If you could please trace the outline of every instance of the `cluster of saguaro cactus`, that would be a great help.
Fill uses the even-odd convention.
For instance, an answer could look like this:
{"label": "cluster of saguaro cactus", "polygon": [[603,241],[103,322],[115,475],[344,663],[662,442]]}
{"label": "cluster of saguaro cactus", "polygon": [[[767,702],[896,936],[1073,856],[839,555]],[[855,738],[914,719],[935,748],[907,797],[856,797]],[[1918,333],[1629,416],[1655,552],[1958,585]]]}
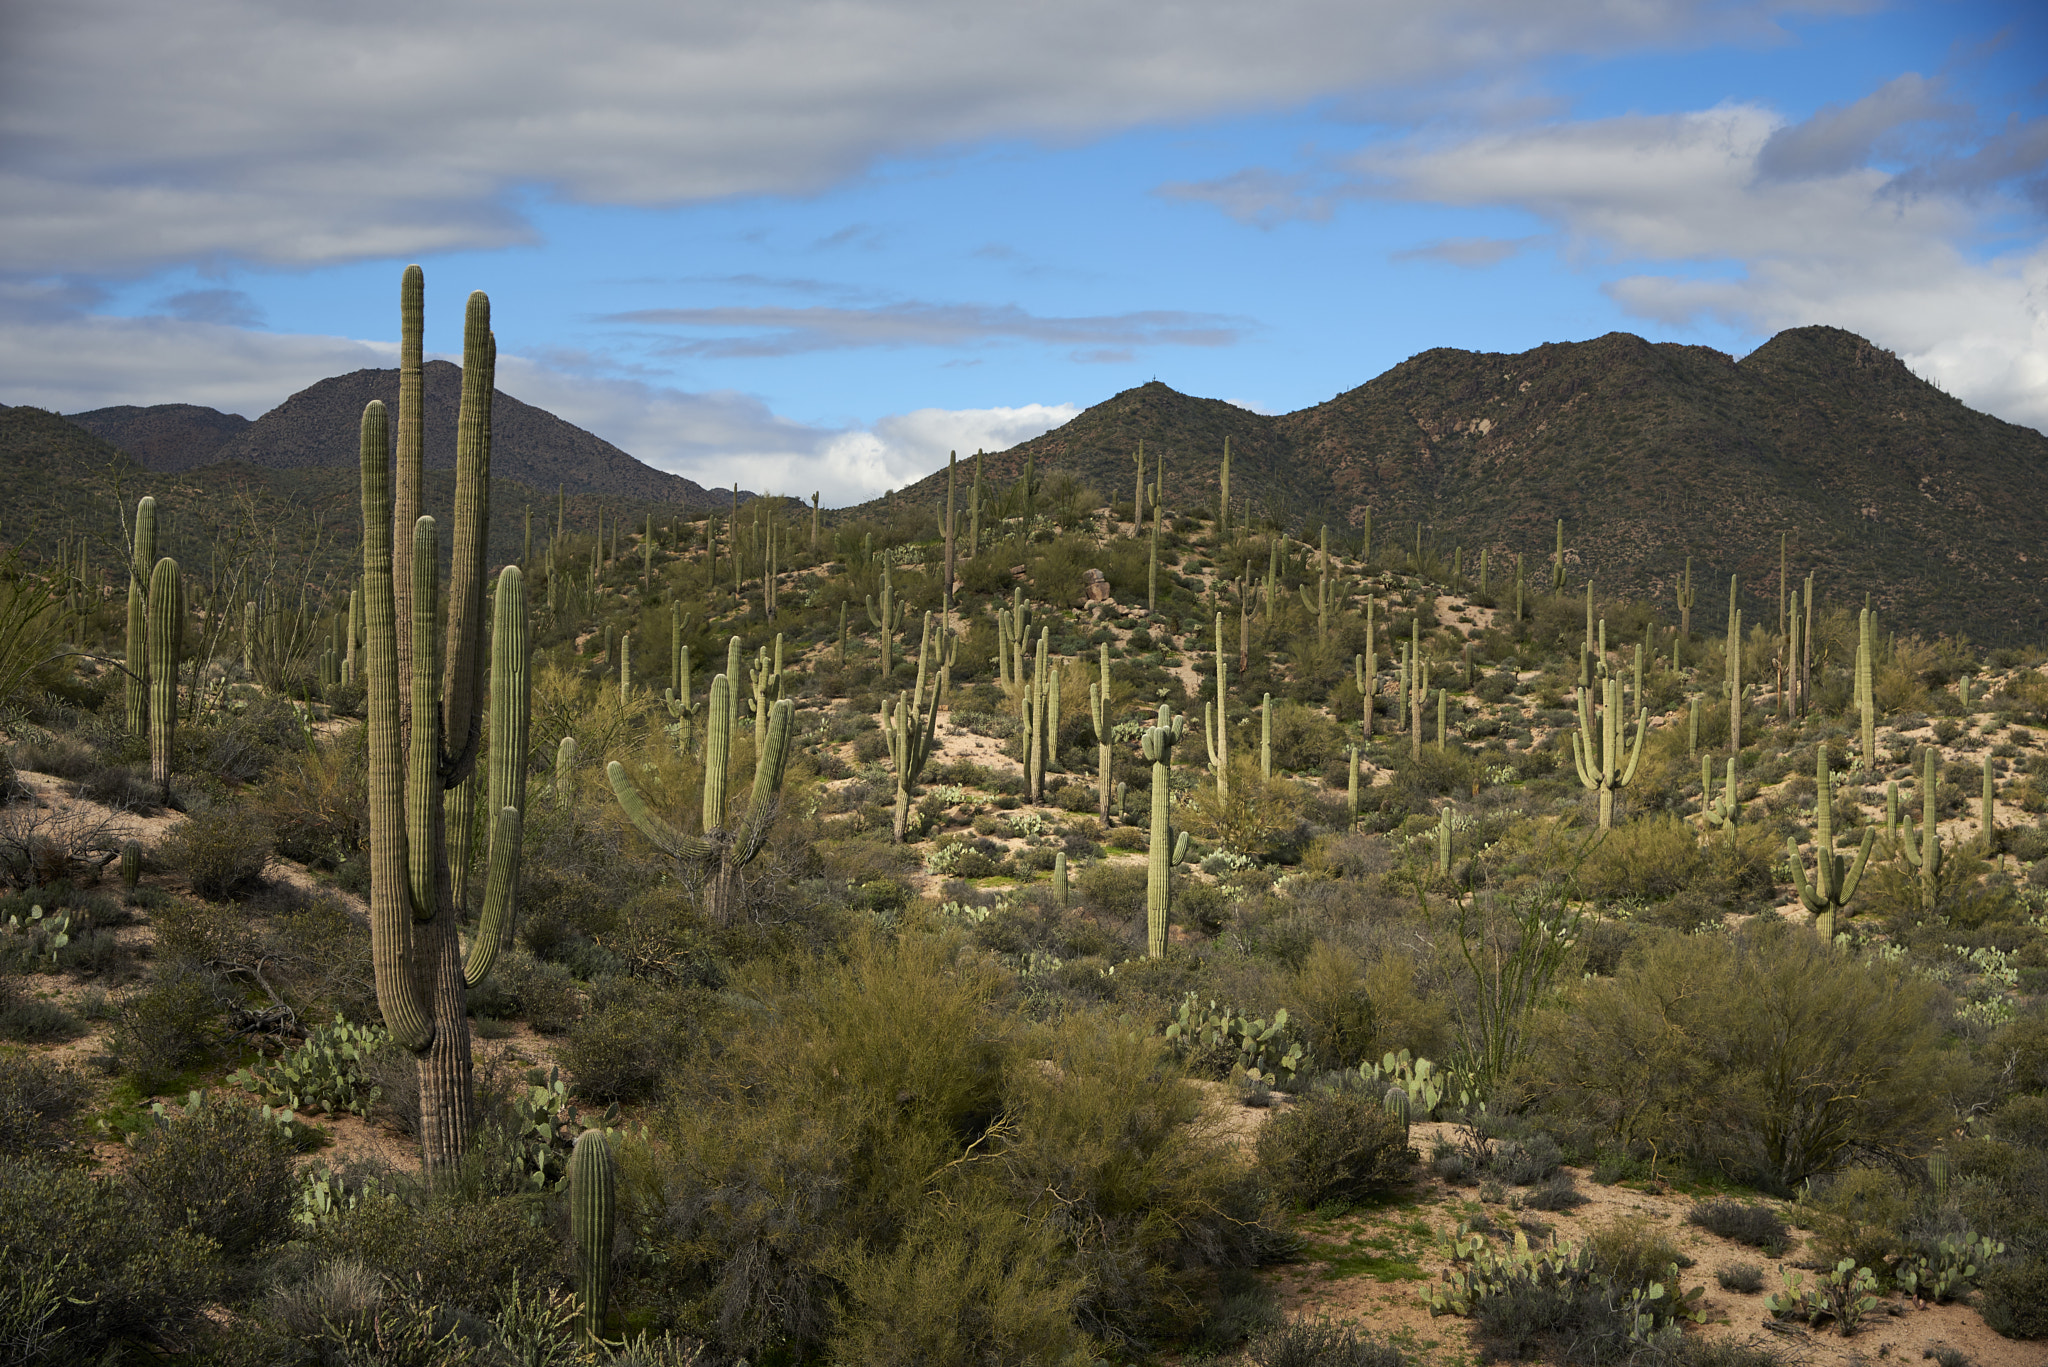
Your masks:
{"label": "cluster of saguaro cactus", "polygon": [[741,871],[763,849],[777,809],[791,740],[793,703],[786,700],[771,705],[765,726],[757,727],[755,776],[750,798],[736,825],[727,823],[728,766],[735,719],[732,678],[726,673],[713,678],[706,711],[700,834],[692,837],[654,815],[621,762],[609,761],[605,770],[618,802],[630,821],[647,839],[689,873],[691,881],[703,889],[705,913],[714,925],[727,926],[745,903],[745,889]]}
{"label": "cluster of saguaro cactus", "polygon": [[1025,765],[1029,800],[1035,804],[1043,799],[1045,775],[1049,767],[1057,766],[1057,735],[1061,705],[1061,666],[1058,658],[1049,656],[1049,628],[1041,627],[1029,685],[1025,716]]}
{"label": "cluster of saguaro cactus", "polygon": [[1174,714],[1169,704],[1161,703],[1156,722],[1142,733],[1142,756],[1152,764],[1152,807],[1148,862],[1147,901],[1147,956],[1155,958],[1164,957],[1170,908],[1170,868],[1186,859],[1188,834],[1180,831],[1176,846],[1170,819],[1170,776],[1173,750],[1185,731],[1185,718]]}
{"label": "cluster of saguaro cactus", "polygon": [[423,277],[411,266],[403,283],[399,427],[394,498],[389,430],[383,402],[371,401],[362,417],[361,446],[373,968],[380,1009],[395,1041],[419,1057],[422,1145],[429,1182],[452,1169],[468,1147],[473,1108],[464,986],[481,980],[510,930],[518,871],[529,702],[525,591],[519,569],[508,565],[498,579],[490,654],[490,847],[483,913],[466,962],[458,938],[444,816],[444,792],[469,777],[481,744],[490,416],[495,354],[487,299],[479,291],[468,300],[457,445],[454,538],[444,661],[437,661],[438,531],[434,518],[421,515],[423,429],[420,362],[423,331]]}
{"label": "cluster of saguaro cactus", "polygon": [[751,713],[758,720],[766,717],[771,704],[783,701],[784,651],[784,636],[778,632],[773,643],[772,657],[769,646],[764,644],[757,649],[756,659],[750,669],[751,700],[749,705]]}
{"label": "cluster of saguaro cactus", "polygon": [[1897,836],[1901,853],[1907,864],[1916,870],[1921,884],[1923,905],[1931,905],[1937,889],[1940,870],[1944,861],[1944,850],[1939,837],[1936,789],[1936,755],[1934,747],[1925,748],[1920,789],[1922,812],[1917,849],[1911,822],[1900,822],[1896,782],[1889,784],[1887,795],[1887,830]]}
{"label": "cluster of saguaro cactus", "polygon": [[[897,697],[893,715],[885,715],[883,728],[896,781],[896,790],[892,826],[893,837],[899,844],[907,833],[910,798],[932,753],[939,701],[936,685],[927,691],[927,664],[932,644],[932,614],[926,613],[913,692]],[[1044,648],[1041,642],[1040,662],[1044,661]]]}
{"label": "cluster of saguaro cactus", "polygon": [[1838,916],[1854,896],[1866,866],[1878,831],[1867,826],[1860,848],[1852,863],[1834,849],[1832,814],[1832,783],[1825,746],[1817,746],[1816,772],[1817,794],[1817,824],[1815,836],[1815,873],[1809,881],[1796,841],[1788,837],[1788,855],[1800,901],[1815,918],[1816,931],[1823,940],[1833,940]]}
{"label": "cluster of saguaro cactus", "polygon": [[1025,652],[1030,640],[1031,606],[1024,598],[1022,586],[1014,588],[1010,608],[997,606],[998,683],[1005,696],[1016,707],[1020,720],[1028,716],[1029,696],[1024,662]]}
{"label": "cluster of saguaro cactus", "polygon": [[1707,826],[1725,830],[1732,839],[1738,824],[1740,808],[1738,793],[1738,758],[1732,754],[1726,762],[1723,794],[1718,798],[1714,796],[1713,761],[1711,756],[1702,756],[1702,815]]}

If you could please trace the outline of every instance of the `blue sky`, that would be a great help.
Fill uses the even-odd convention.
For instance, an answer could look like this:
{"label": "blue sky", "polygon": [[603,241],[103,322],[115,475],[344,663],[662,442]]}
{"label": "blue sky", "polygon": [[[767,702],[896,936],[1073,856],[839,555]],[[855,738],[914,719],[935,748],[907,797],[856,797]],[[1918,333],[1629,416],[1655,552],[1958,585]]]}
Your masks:
{"label": "blue sky", "polygon": [[324,375],[392,362],[399,269],[427,267],[430,352],[454,354],[465,292],[492,294],[502,388],[699,481],[853,501],[928,472],[949,450],[1012,445],[1147,379],[1270,413],[1318,403],[1431,346],[1507,351],[1621,330],[1743,354],[1783,327],[1826,322],[1868,335],[1974,406],[2048,430],[2048,23],[2029,5],[1993,3],[1743,3],[1739,0],[1485,0],[1045,3],[981,9],[916,0],[787,0],[749,5],[364,0],[332,9],[266,0],[25,0],[0,15],[0,400],[72,411],[118,403],[196,402],[255,416]]}

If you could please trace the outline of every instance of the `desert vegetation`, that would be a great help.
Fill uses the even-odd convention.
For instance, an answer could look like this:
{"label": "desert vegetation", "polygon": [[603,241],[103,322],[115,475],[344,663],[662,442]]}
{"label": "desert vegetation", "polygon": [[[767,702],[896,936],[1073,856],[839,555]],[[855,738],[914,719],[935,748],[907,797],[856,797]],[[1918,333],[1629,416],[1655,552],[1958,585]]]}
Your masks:
{"label": "desert vegetation", "polygon": [[[1757,1367],[1778,1351],[1710,1332],[1738,1317],[1822,1344],[1913,1306],[1964,1304],[2005,1340],[2048,1337],[2048,654],[1897,627],[1805,573],[1794,541],[1769,585],[1694,583],[1654,601],[1575,577],[1569,522],[1545,545],[1450,546],[1356,520],[1286,524],[1231,499],[1227,451],[1136,452],[1115,491],[1035,465],[1005,484],[961,460],[936,497],[835,515],[790,498],[572,526],[564,505],[529,518],[522,558],[489,562],[489,304],[471,299],[452,517],[420,475],[417,387],[363,414],[362,561],[344,578],[280,557],[255,584],[154,554],[154,500],[105,511],[130,548],[124,584],[96,583],[72,545],[21,545],[0,570],[0,884],[0,1357],[18,1362],[421,1363],[1467,1363],[1475,1356]],[[1307,1268],[1391,1287],[1432,1331],[1329,1319],[1281,1285]],[[1213,506],[1168,507],[1163,460],[1219,463]],[[1604,1189],[1683,1201],[1681,1220],[1586,1213]],[[421,282],[407,276],[401,373],[417,376]],[[1688,1251],[1709,1237],[1731,1254],[1709,1277]]]}

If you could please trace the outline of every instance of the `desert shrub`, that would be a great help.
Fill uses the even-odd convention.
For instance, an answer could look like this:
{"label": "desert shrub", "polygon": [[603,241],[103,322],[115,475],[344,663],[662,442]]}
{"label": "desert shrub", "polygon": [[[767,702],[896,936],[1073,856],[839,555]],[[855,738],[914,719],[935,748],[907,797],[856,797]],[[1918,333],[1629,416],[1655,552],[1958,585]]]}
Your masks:
{"label": "desert shrub", "polygon": [[1572,1209],[1588,1203],[1588,1198],[1578,1190],[1572,1172],[1561,1169],[1534,1183],[1523,1197],[1522,1203],[1525,1208],[1543,1211],[1558,1211]]}
{"label": "desert shrub", "polygon": [[322,1222],[311,1243],[324,1261],[352,1261],[399,1285],[412,1289],[430,1302],[480,1311],[494,1307],[515,1278],[523,1286],[545,1285],[561,1275],[563,1244],[537,1195],[470,1200],[384,1196],[361,1200],[354,1208]]}
{"label": "desert shrub", "polygon": [[1113,916],[1128,915],[1142,911],[1146,894],[1147,869],[1143,863],[1105,861],[1087,866],[1079,872],[1075,885],[1082,901],[1097,913]]}
{"label": "desert shrub", "polygon": [[0,1053],[0,1155],[22,1154],[53,1144],[58,1131],[84,1103],[88,1093],[83,1079],[47,1056],[23,1052]]}
{"label": "desert shrub", "polygon": [[1630,1290],[1644,1288],[1654,1282],[1665,1282],[1668,1297],[1677,1294],[1673,1269],[1690,1262],[1670,1236],[1647,1216],[1622,1216],[1590,1234],[1586,1241],[1598,1268],[1618,1288]]}
{"label": "desert shrub", "polygon": [[364,845],[368,834],[366,749],[359,736],[351,743],[327,742],[313,749],[295,752],[264,782],[253,800],[273,829],[278,853],[302,863],[333,867]]}
{"label": "desert shrub", "polygon": [[1763,1270],[1759,1265],[1748,1263],[1735,1263],[1724,1266],[1716,1272],[1716,1279],[1722,1289],[1740,1294],[1751,1295],[1761,1292],[1765,1283]]}
{"label": "desert shrub", "polygon": [[78,1025],[74,1017],[60,1005],[28,994],[11,978],[0,975],[0,1039],[24,1043],[38,1043],[69,1038],[77,1033]]}
{"label": "desert shrub", "polygon": [[22,1362],[101,1363],[114,1340],[129,1333],[158,1334],[178,1326],[217,1294],[224,1278],[211,1244],[180,1226],[163,1227],[124,1183],[16,1157],[0,1157],[0,1267],[8,1268],[18,1290],[8,1309],[16,1339],[8,1345]]}
{"label": "desert shrub", "polygon": [[1673,813],[1655,813],[1614,827],[1594,846],[1579,869],[1579,888],[1585,896],[1599,900],[1630,899],[1657,901],[1672,897],[1695,878],[1704,853],[1697,830]]}
{"label": "desert shrub", "polygon": [[1522,1139],[1508,1139],[1497,1144],[1488,1165],[1489,1172],[1509,1185],[1529,1185],[1549,1179],[1563,1165],[1563,1155],[1555,1139],[1547,1134],[1538,1133]]}
{"label": "desert shrub", "polygon": [[517,948],[500,955],[493,974],[506,1003],[489,1014],[522,1017],[539,1034],[557,1035],[567,1033],[581,1013],[582,1001],[572,974],[563,964],[542,961]]}
{"label": "desert shrub", "polygon": [[1778,1212],[1767,1206],[1742,1202],[1728,1197],[1716,1197],[1695,1203],[1687,1215],[1688,1221],[1718,1236],[1761,1249],[1774,1258],[1782,1254],[1788,1243],[1788,1230]]}
{"label": "desert shrub", "polygon": [[1850,1167],[1818,1183],[1800,1206],[1815,1233],[1810,1245],[1817,1256],[1830,1265],[1845,1257],[1874,1270],[1888,1287],[1891,1266],[1912,1250],[1904,1229],[1912,1213],[1912,1199],[1900,1177],[1888,1170],[1869,1167]]}
{"label": "desert shrub", "polygon": [[1405,1125],[1368,1093],[1348,1092],[1313,1092],[1261,1128],[1256,1147],[1258,1160],[1281,1198],[1308,1209],[1330,1201],[1358,1202],[1405,1182],[1412,1163]]}
{"label": "desert shrub", "polygon": [[139,1139],[126,1175],[164,1226],[184,1229],[212,1240],[227,1257],[238,1259],[288,1234],[290,1211],[297,1189],[292,1167],[292,1140],[281,1126],[252,1108],[204,1098],[190,1110],[172,1109]]}
{"label": "desert shrub", "polygon": [[[1854,1152],[1922,1146],[1937,1128],[1951,1062],[1940,1038],[1934,988],[1902,966],[1842,954],[1790,925],[1750,923],[1733,936],[1648,936],[1613,976],[1573,984],[1566,1006],[1537,1014],[1523,1078],[1562,1119],[1585,1126],[1618,1148],[1649,1141],[1782,1192],[1841,1165]],[[1696,1047],[1700,1038],[1720,1041],[1712,1053]]]}
{"label": "desert shrub", "polygon": [[1635,1317],[1626,1307],[1627,1295],[1589,1267],[1581,1264],[1560,1269],[1546,1268],[1533,1276],[1513,1278],[1475,1302],[1472,1319],[1490,1357],[1523,1358],[1541,1355],[1579,1367],[1620,1361],[1632,1355],[1637,1346],[1630,1340]]}
{"label": "desert shrub", "polygon": [[215,1027],[221,1010],[219,986],[208,974],[172,962],[159,965],[148,986],[123,1000],[115,1025],[112,1051],[121,1068],[147,1093],[161,1093],[186,1068],[206,1056],[213,1044]]}
{"label": "desert shrub", "polygon": [[1256,756],[1237,752],[1230,761],[1230,791],[1227,798],[1219,796],[1213,783],[1202,784],[1192,795],[1182,817],[1188,829],[1201,839],[1213,841],[1239,853],[1258,856],[1274,853],[1293,835],[1299,825],[1304,803],[1299,785],[1280,778],[1262,780]]}
{"label": "desert shrub", "polygon": [[[1272,736],[1273,765],[1276,770],[1297,773],[1319,771],[1328,760],[1346,755],[1346,741],[1343,729],[1320,709],[1289,699],[1276,702],[1273,709]],[[1251,748],[1256,759],[1256,741]]]}
{"label": "desert shrub", "polygon": [[629,979],[611,979],[592,990],[589,1008],[572,1024],[561,1060],[580,1097],[600,1102],[644,1100],[653,1094],[668,1063],[680,1053],[688,1018],[684,993],[663,991]]}
{"label": "desert shrub", "polygon": [[1291,996],[1302,1036],[1320,1066],[1327,1068],[1351,1068],[1373,1054],[1377,1023],[1372,1001],[1365,988],[1363,969],[1354,951],[1319,940],[1297,973]]}
{"label": "desert shrub", "polygon": [[273,834],[260,812],[224,802],[180,823],[166,835],[157,850],[157,859],[166,867],[185,876],[196,895],[212,900],[224,900],[259,883],[273,846]]}
{"label": "desert shrub", "polygon": [[1295,1320],[1256,1338],[1247,1347],[1247,1355],[1255,1367],[1404,1367],[1405,1357],[1391,1343],[1360,1336],[1355,1328],[1322,1321]]}
{"label": "desert shrub", "polygon": [[2004,1337],[2015,1339],[2037,1339],[2048,1337],[2048,1256],[2037,1255],[1995,1263],[1978,1278],[1977,1306],[1987,1326]]}

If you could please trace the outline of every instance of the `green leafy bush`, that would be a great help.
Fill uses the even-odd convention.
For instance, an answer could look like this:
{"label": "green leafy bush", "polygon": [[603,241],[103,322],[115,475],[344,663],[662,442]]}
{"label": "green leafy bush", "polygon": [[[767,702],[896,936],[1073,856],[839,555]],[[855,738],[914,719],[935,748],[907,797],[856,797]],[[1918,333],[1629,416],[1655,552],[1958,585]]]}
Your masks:
{"label": "green leafy bush", "polygon": [[2015,1339],[2048,1339],[2048,1257],[2036,1255],[1995,1264],[1980,1276],[1977,1306],[1988,1326],[2004,1337]]}
{"label": "green leafy bush", "polygon": [[201,1097],[188,1108],[161,1108],[157,1123],[140,1137],[126,1175],[165,1226],[184,1229],[211,1240],[227,1257],[238,1259],[285,1236],[297,1187],[291,1164],[293,1141],[284,1127],[258,1110]]}
{"label": "green leafy bush", "polygon": [[58,1130],[83,1104],[88,1093],[83,1079],[48,1056],[23,1052],[0,1053],[0,1154],[22,1154],[54,1144]]}
{"label": "green leafy bush", "polygon": [[1409,1149],[1406,1126],[1374,1097],[1364,1092],[1316,1092],[1301,1098],[1292,1108],[1274,1117],[1260,1131],[1256,1146],[1258,1161],[1281,1197],[1297,1206],[1311,1208],[1332,1200],[1355,1203],[1395,1188],[1407,1180],[1415,1157]]}
{"label": "green leafy bush", "polygon": [[207,975],[177,963],[161,965],[148,986],[122,1002],[114,1029],[113,1052],[119,1064],[146,1093],[160,1093],[180,1074],[210,1051],[221,1008],[218,985]]}
{"label": "green leafy bush", "polygon": [[1716,1197],[1694,1203],[1687,1216],[1689,1222],[1721,1237],[1761,1249],[1773,1257],[1781,1256],[1789,1241],[1789,1234],[1783,1218],[1771,1207],[1739,1201],[1728,1197]]}
{"label": "green leafy bush", "polygon": [[262,814],[236,804],[218,804],[172,828],[157,848],[157,859],[166,867],[185,876],[196,895],[218,902],[259,884],[273,847],[274,834]]}

